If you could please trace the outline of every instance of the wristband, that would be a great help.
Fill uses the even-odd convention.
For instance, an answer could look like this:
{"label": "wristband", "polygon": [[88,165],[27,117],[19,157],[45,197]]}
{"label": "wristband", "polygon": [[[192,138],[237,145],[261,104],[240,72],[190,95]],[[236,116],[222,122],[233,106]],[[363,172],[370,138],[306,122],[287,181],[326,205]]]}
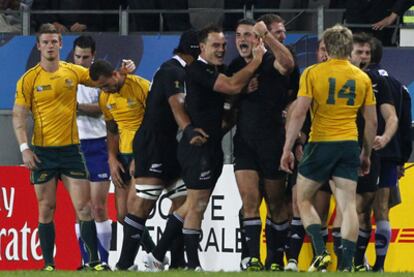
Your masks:
{"label": "wristband", "polygon": [[27,143],[23,143],[19,145],[20,149],[20,152],[22,152],[28,149],[30,149]]}

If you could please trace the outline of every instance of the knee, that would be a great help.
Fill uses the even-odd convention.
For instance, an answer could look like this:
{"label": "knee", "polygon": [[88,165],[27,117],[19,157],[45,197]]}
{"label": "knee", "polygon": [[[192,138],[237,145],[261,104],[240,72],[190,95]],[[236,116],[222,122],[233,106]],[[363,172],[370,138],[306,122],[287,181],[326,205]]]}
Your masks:
{"label": "knee", "polygon": [[297,206],[300,212],[302,213],[303,211],[310,210],[312,206],[312,204],[310,200],[306,199],[301,199],[303,200],[298,199],[297,204]]}
{"label": "knee", "polygon": [[106,207],[105,205],[97,204],[93,204],[92,207],[92,213],[95,220],[102,221],[107,219],[107,212]]}
{"label": "knee", "polygon": [[361,229],[366,230],[371,228],[371,218],[370,213],[363,212],[358,214],[359,225]]}
{"label": "knee", "polygon": [[257,197],[254,197],[254,195],[244,195],[243,200],[243,213],[246,218],[251,217],[258,216],[260,206],[260,202]]}
{"label": "knee", "polygon": [[388,220],[388,209],[383,207],[380,207],[374,210],[374,216],[376,220],[376,221],[381,220]]}
{"label": "knee", "polygon": [[188,203],[188,209],[187,213],[189,214],[196,215],[202,215],[204,212],[208,204],[208,200],[200,199],[197,201],[192,201]]}
{"label": "knee", "polygon": [[80,220],[86,221],[85,220],[92,220],[91,207],[89,203],[78,203],[75,208],[78,216]]}
{"label": "knee", "polygon": [[50,222],[53,218],[56,207],[56,203],[44,202],[40,202],[39,205],[39,221],[42,222]]}
{"label": "knee", "polygon": [[280,213],[284,210],[285,210],[284,207],[283,202],[275,201],[271,201],[273,202],[267,203],[267,204],[269,211],[272,215],[276,215]]}
{"label": "knee", "polygon": [[198,201],[198,203],[197,203],[195,211],[200,214],[203,214],[206,209],[208,205],[208,198],[207,200],[203,199],[203,200]]}

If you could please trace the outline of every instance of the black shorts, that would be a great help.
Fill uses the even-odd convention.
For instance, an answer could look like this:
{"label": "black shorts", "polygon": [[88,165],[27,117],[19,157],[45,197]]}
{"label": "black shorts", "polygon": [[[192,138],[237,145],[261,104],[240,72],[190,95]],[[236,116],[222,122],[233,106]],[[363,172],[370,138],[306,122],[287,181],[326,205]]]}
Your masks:
{"label": "black shorts", "polygon": [[380,162],[381,165],[379,179],[378,187],[381,188],[392,188],[397,186],[398,177],[397,170],[397,163],[398,162],[381,159]]}
{"label": "black shorts", "polygon": [[135,161],[135,178],[142,177],[151,177],[158,178],[167,182],[179,178],[181,171],[181,169],[177,159],[177,149],[178,143],[175,136],[170,137],[163,134],[146,129],[140,129],[136,132],[133,144],[133,149]]}
{"label": "black shorts", "polygon": [[247,139],[236,133],[234,140],[234,170],[256,170],[263,178],[273,180],[279,180],[286,177],[286,173],[280,170],[280,160],[282,153],[284,142],[284,132],[282,132],[273,137],[262,139]]}
{"label": "black shorts", "polygon": [[373,151],[370,159],[371,161],[370,173],[369,174],[365,176],[361,176],[358,178],[357,189],[357,193],[360,194],[368,192],[373,192],[377,191],[380,173],[381,166],[380,159],[379,155],[377,154]]}
{"label": "black shorts", "polygon": [[223,167],[223,153],[221,145],[221,141],[209,141],[201,146],[190,145],[188,141],[182,138],[178,146],[178,160],[182,169],[182,178],[188,189],[213,189],[217,181],[221,174]]}

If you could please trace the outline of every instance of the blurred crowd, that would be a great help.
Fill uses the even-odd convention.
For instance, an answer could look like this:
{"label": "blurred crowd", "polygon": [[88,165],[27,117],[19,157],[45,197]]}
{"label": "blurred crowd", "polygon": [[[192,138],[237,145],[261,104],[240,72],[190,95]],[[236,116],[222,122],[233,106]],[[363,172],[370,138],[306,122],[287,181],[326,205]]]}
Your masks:
{"label": "blurred crowd", "polygon": [[[116,0],[112,1],[94,0],[83,1],[79,0],[0,0],[0,9],[0,32],[11,32],[18,33],[22,31],[21,15],[18,11],[24,9],[31,9],[31,32],[35,32],[40,25],[47,22],[53,23],[61,32],[119,32],[119,14],[99,14],[92,11],[130,9],[129,26],[129,32],[182,31],[192,28],[199,29],[209,24],[217,24],[223,26],[224,30],[233,30],[237,21],[246,15],[235,10],[242,10],[250,11],[260,9],[298,9],[315,8],[322,5],[327,9],[342,9],[346,12],[325,14],[325,24],[332,25],[339,22],[352,25],[358,25],[362,24],[370,26],[363,31],[369,31],[377,37],[387,46],[396,44],[395,31],[394,27],[403,22],[403,15],[414,4],[412,0],[305,0],[183,0],[172,1],[166,0]],[[316,25],[315,14],[311,20],[308,14],[304,13],[281,14],[289,23],[289,18],[293,19],[287,27],[291,30],[308,31],[316,31]],[[70,14],[36,13],[47,10],[90,10],[92,14]],[[254,12],[254,18],[260,17],[261,13]],[[411,23],[411,18],[406,17],[407,23]],[[182,9],[187,11],[181,13]],[[358,26],[358,31],[362,30]]]}

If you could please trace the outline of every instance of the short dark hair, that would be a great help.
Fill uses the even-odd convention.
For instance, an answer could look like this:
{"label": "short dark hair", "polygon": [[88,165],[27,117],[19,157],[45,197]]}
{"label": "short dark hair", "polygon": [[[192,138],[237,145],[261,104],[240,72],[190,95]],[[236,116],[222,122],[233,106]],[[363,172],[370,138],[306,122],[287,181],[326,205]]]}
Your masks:
{"label": "short dark hair", "polygon": [[200,43],[204,43],[205,42],[207,38],[210,33],[219,33],[223,32],[222,28],[220,26],[216,25],[212,24],[214,25],[209,25],[206,27],[200,30],[198,34],[198,40]]}
{"label": "short dark hair", "polygon": [[244,18],[240,19],[237,23],[236,28],[237,29],[239,25],[245,25],[254,26],[256,22],[255,20],[248,18]]}
{"label": "short dark hair", "polygon": [[369,34],[364,32],[361,32],[353,34],[353,43],[358,44],[366,44],[366,43],[370,44],[371,42],[372,36]]}
{"label": "short dark hair", "polygon": [[90,48],[93,55],[95,53],[96,45],[95,40],[89,35],[81,35],[74,40],[73,45],[73,50],[74,50],[76,46],[80,48],[85,49]]}
{"label": "short dark hair", "polygon": [[191,55],[194,59],[196,59],[200,53],[200,49],[198,39],[198,34],[199,33],[194,30],[187,30],[181,34],[179,44],[174,50],[173,53],[176,54],[180,54],[178,53]]}
{"label": "short dark hair", "polygon": [[42,24],[39,28],[36,37],[37,42],[39,42],[39,39],[42,34],[58,34],[59,36],[60,41],[61,39],[61,34],[53,24],[49,23],[44,23],[46,24]]}
{"label": "short dark hair", "polygon": [[378,39],[374,37],[372,37],[371,42],[371,62],[377,64],[381,62],[383,54],[383,47],[382,42]]}
{"label": "short dark hair", "polygon": [[265,14],[259,17],[257,20],[259,23],[259,21],[263,21],[268,29],[270,29],[270,25],[275,22],[278,23],[285,23],[284,19],[280,16],[276,14],[272,14],[268,13],[270,14]]}
{"label": "short dark hair", "polygon": [[101,76],[107,77],[111,77],[114,70],[115,70],[112,64],[105,60],[98,60],[93,63],[92,64],[89,70],[89,73],[90,77],[93,81],[97,81]]}

